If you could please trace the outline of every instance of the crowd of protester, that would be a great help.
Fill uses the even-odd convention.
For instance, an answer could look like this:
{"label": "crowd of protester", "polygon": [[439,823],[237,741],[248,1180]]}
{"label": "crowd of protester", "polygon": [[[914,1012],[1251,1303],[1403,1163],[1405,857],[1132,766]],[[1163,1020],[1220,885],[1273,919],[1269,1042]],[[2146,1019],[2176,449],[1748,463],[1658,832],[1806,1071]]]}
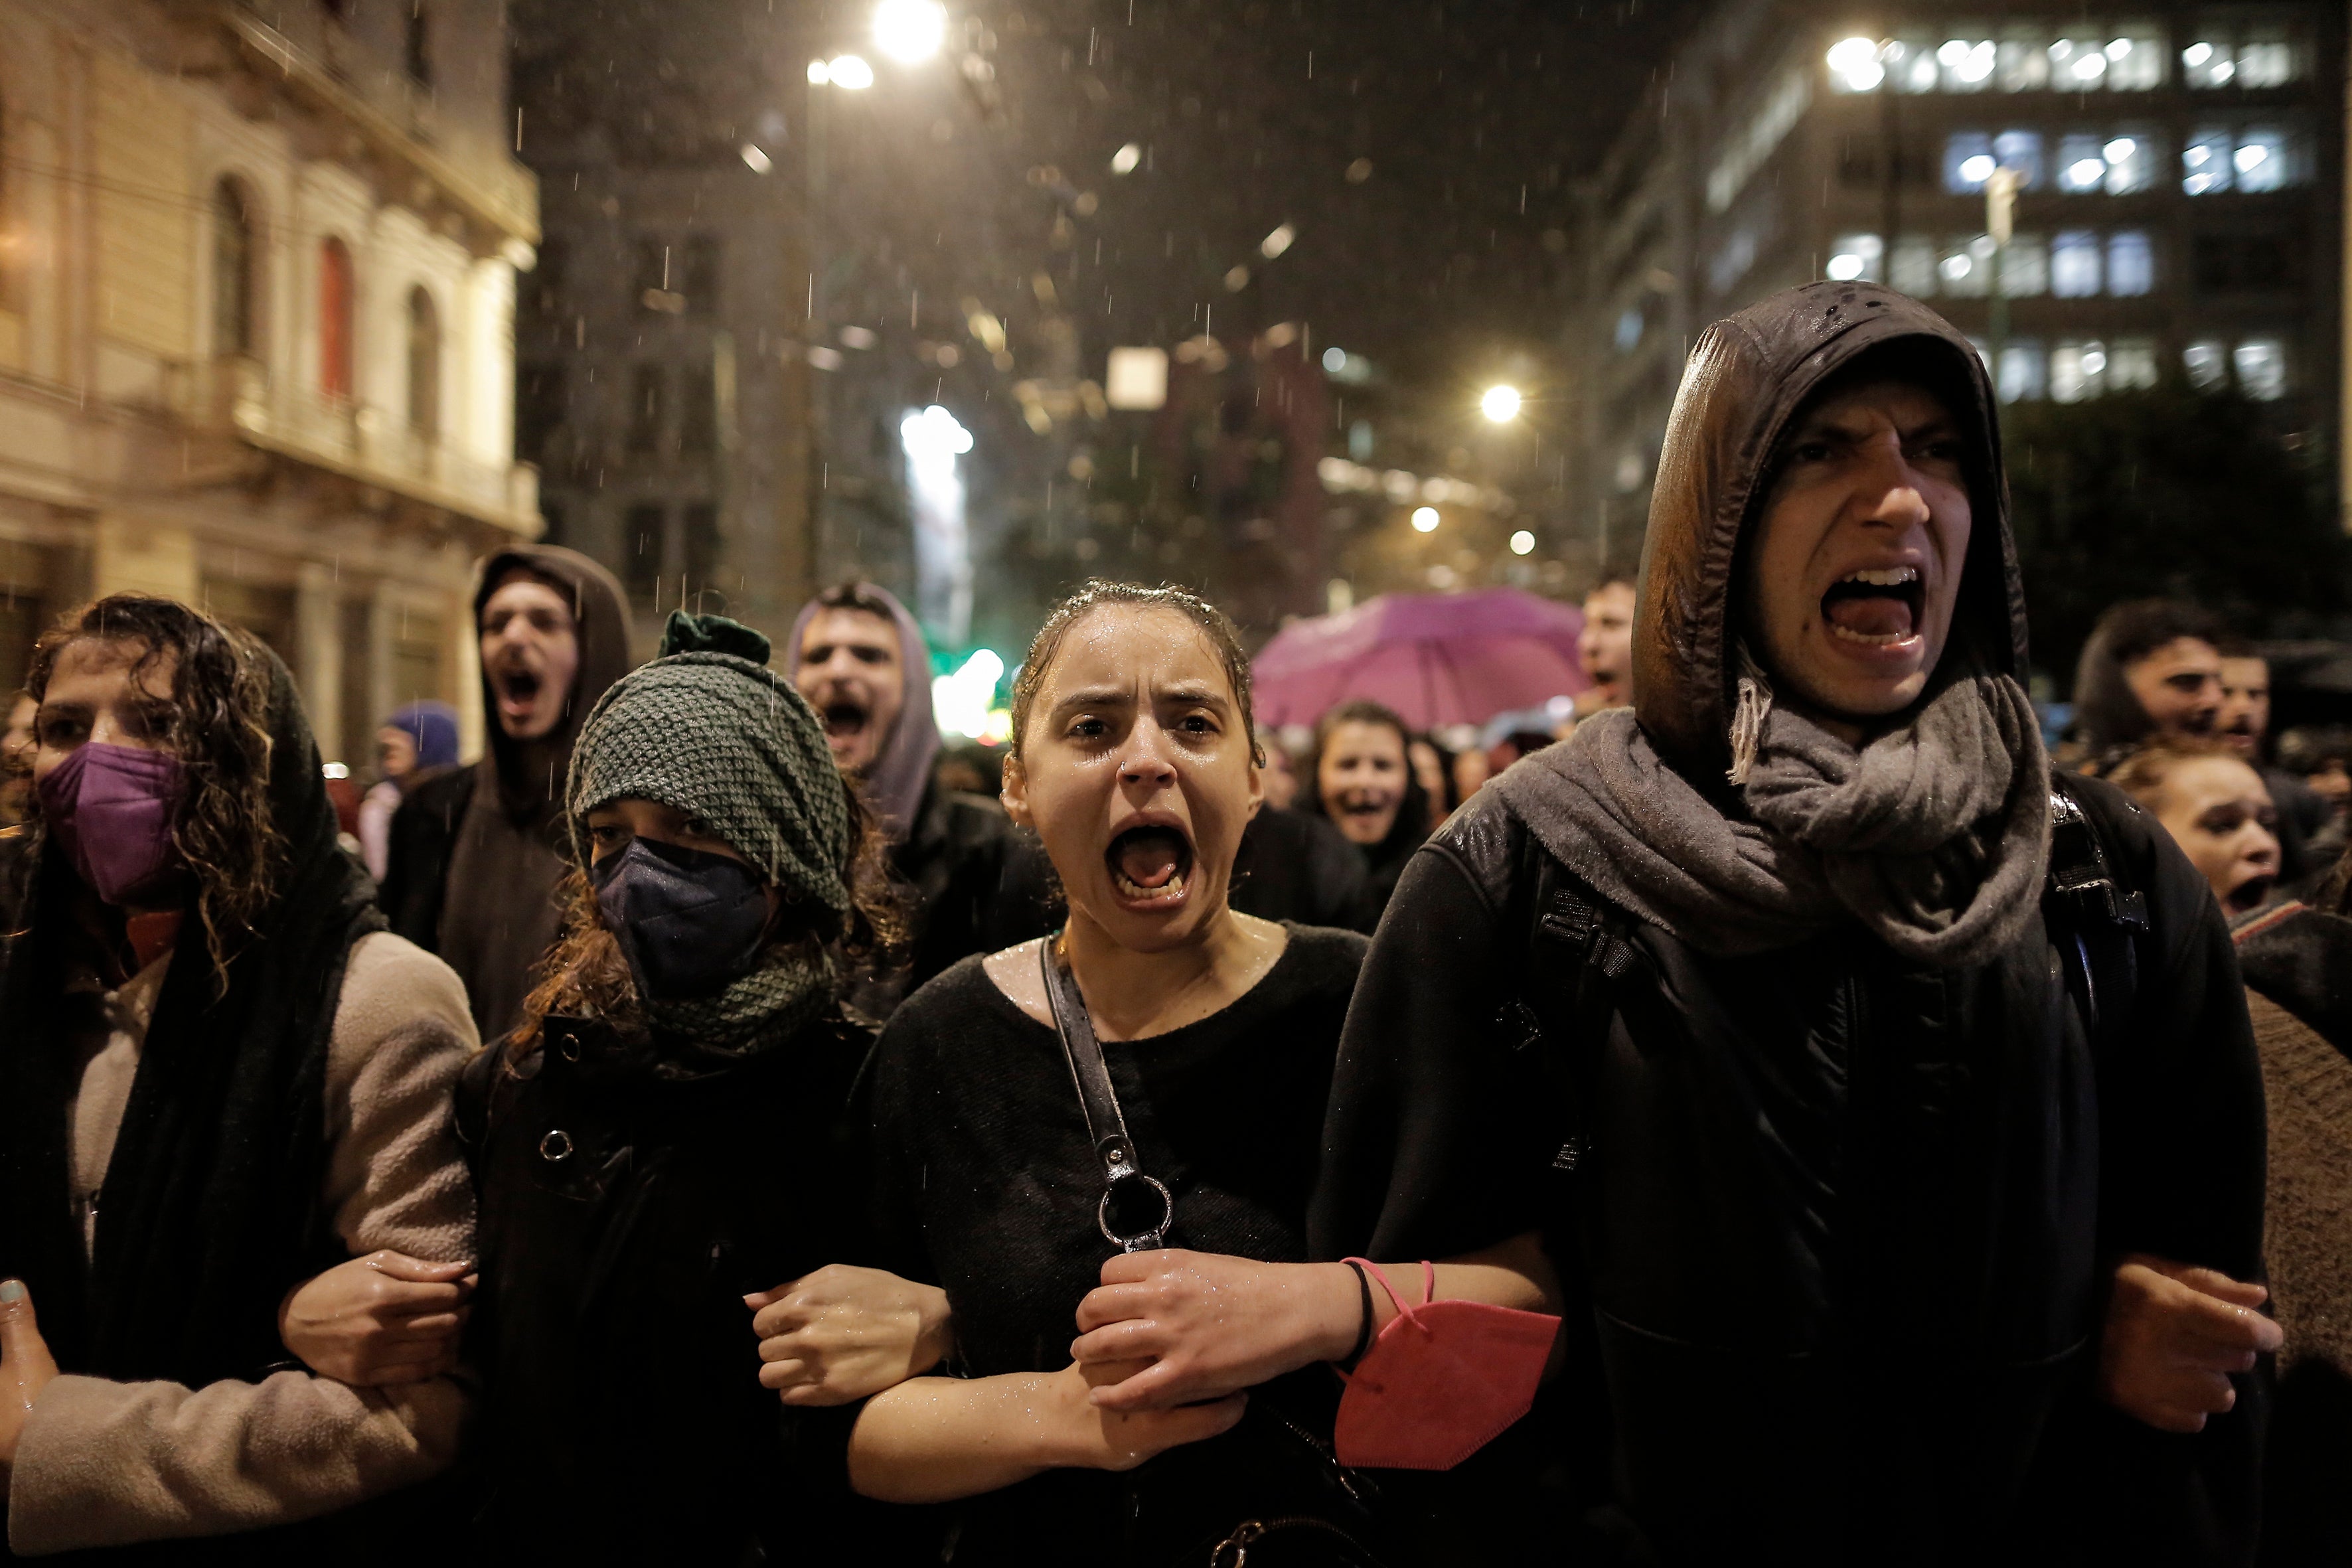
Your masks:
{"label": "crowd of protester", "polygon": [[383,717],[366,791],[323,766],[285,667],[257,639],[174,600],[118,594],[63,616],[38,641],[0,747],[0,1467],[10,1556],[116,1551],[153,1560],[1177,1564],[1822,1562],[2306,1564],[2352,1561],[2352,734],[2270,731],[2270,669],[2252,646],[2193,605],[2119,604],[2088,638],[2056,745],[2025,691],[2025,622],[1990,389],[1974,350],[1924,307],[1869,286],[1818,286],[1771,298],[1701,339],[1659,476],[1643,571],[1587,594],[1573,698],[1432,732],[1367,700],[1289,733],[1258,726],[1242,640],[1216,606],[1182,589],[1091,582],[1051,609],[1015,674],[1004,748],[942,742],[919,625],[872,583],[821,593],[785,638],[681,610],[634,668],[626,599],[603,567],[558,546],[515,546],[482,563],[475,605],[487,754],[461,766],[456,711],[422,701]]}

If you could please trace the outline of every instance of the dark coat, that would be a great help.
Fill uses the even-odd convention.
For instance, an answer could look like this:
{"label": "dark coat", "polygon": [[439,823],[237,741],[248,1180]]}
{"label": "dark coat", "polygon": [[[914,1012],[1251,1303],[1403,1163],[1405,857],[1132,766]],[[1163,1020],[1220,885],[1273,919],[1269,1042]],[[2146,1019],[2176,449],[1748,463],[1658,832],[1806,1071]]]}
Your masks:
{"label": "dark coat", "polygon": [[485,1373],[485,1411],[475,1446],[486,1499],[478,1543],[485,1562],[625,1562],[731,1565],[751,1562],[834,1561],[846,1501],[787,1459],[782,1406],[758,1381],[757,1342],[742,1297],[860,1254],[861,1206],[833,1195],[862,1191],[847,1101],[871,1035],[835,1020],[711,1076],[677,1079],[598,1021],[549,1017],[543,1045],[509,1070],[504,1049],[488,1048],[469,1066],[458,1091],[458,1125],[479,1194],[480,1293],[469,1332],[470,1358]]}
{"label": "dark coat", "polygon": [[[1602,909],[1607,942],[1587,946],[1598,896],[1578,883],[1493,791],[1474,797],[1408,868],[1368,960],[1343,1042],[1313,1238],[1317,1256],[1447,1257],[1540,1226],[1571,1292],[1570,1388],[1605,1428],[1570,1454],[1613,1456],[1613,1474],[1583,1479],[1582,1498],[1609,1497],[1666,1563],[1921,1562],[2238,1562],[2252,1540],[2252,1395],[2196,1438],[2165,1438],[2098,1407],[2090,1393],[2105,1277],[2117,1253],[2143,1249],[2251,1279],[2259,1266],[2263,1171],[2262,1089],[2229,936],[2200,878],[2155,825],[2109,787],[2074,785],[2116,878],[2146,896],[2146,929],[2132,931],[2053,897],[1995,962],[1959,971],[1905,963],[1855,923],[1754,958],[1725,958]],[[1635,712],[1655,747],[1700,788],[1725,796],[1733,563],[1766,489],[1780,434],[1822,380],[1882,344],[1946,397],[1969,438],[1973,529],[1954,637],[1994,669],[2023,673],[2023,616],[1988,385],[1973,350],[1925,307],[1874,287],[1819,285],[1778,296],[1709,331],[1694,352],[1663,455],[1635,626]]]}

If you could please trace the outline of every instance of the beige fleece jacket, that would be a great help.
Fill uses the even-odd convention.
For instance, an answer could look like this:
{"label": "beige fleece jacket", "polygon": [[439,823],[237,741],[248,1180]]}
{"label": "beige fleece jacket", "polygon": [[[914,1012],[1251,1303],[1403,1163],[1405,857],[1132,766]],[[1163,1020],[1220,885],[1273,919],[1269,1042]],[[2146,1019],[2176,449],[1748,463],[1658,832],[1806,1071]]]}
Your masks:
{"label": "beige fleece jacket", "polygon": [[[254,1384],[228,1380],[194,1389],[165,1381],[129,1384],[74,1375],[58,1377],[39,1396],[21,1437],[7,1497],[8,1545],[23,1555],[239,1531],[313,1518],[431,1477],[453,1461],[467,1403],[463,1386],[448,1377],[393,1389],[359,1389],[301,1372],[285,1372]],[[379,931],[352,946],[336,1012],[326,1069],[327,1210],[353,1257],[387,1247],[435,1261],[470,1258],[474,1244],[472,1189],[452,1121],[454,1082],[478,1043],[465,992],[450,967],[402,938]],[[77,1198],[91,1171],[102,1173],[137,1066],[158,965],[109,999],[109,1036],[87,1059],[69,1118]]]}

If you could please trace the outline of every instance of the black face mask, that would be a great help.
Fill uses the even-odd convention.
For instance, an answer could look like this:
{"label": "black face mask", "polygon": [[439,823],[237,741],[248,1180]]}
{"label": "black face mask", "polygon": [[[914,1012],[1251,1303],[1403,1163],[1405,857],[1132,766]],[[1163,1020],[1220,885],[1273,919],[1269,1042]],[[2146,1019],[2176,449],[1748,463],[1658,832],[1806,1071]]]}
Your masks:
{"label": "black face mask", "polygon": [[624,850],[594,862],[590,874],[604,920],[614,932],[645,1000],[680,1000],[712,995],[751,970],[771,916],[763,884],[751,868],[726,856],[635,837]]}

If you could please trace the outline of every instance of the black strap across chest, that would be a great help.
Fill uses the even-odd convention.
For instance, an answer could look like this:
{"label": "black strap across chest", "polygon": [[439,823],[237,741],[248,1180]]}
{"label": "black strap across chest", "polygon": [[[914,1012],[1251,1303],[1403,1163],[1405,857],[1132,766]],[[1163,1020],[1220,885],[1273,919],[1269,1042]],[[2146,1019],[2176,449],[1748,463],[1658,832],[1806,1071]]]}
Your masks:
{"label": "black strap across chest", "polygon": [[[1129,1253],[1161,1247],[1172,1216],[1172,1201],[1164,1184],[1142,1172],[1096,1033],[1073,971],[1056,957],[1057,938],[1047,937],[1040,944],[1041,972],[1060,1041],[1080,1102],[1090,1142],[1102,1171],[1105,1188],[1097,1211],[1102,1235]],[[1139,1185],[1157,1194],[1160,1216],[1157,1224],[1140,1231],[1122,1232],[1114,1228],[1111,1205],[1122,1189]]]}

